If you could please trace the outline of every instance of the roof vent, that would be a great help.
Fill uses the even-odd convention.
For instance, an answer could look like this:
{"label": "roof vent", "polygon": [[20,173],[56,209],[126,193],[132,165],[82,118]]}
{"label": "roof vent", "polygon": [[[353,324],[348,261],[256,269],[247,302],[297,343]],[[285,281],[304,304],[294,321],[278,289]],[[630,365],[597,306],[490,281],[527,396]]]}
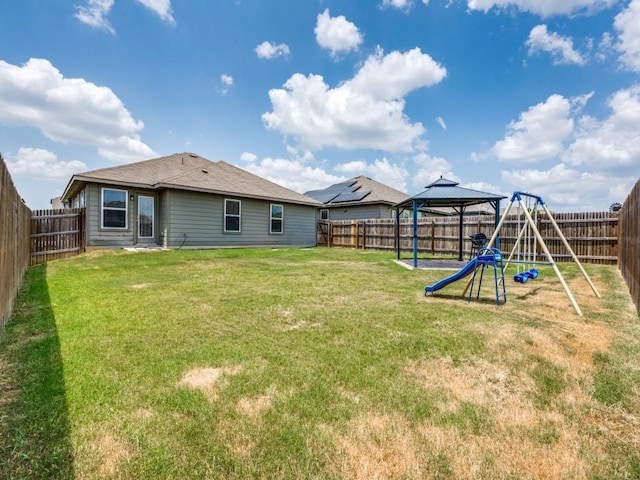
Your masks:
{"label": "roof vent", "polygon": [[203,168],[202,171],[203,173],[208,174],[209,173],[208,170]]}
{"label": "roof vent", "polygon": [[198,158],[198,155],[197,155],[193,153],[189,153],[189,155],[193,158]]}

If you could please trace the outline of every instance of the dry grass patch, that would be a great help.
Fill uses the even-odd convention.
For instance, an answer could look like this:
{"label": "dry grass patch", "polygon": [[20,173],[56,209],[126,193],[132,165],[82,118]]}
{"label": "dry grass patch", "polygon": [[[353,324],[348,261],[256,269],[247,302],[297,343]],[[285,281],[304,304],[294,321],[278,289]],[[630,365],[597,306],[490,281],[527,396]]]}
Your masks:
{"label": "dry grass patch", "polygon": [[216,401],[218,398],[218,392],[226,386],[229,377],[238,374],[242,368],[241,364],[236,366],[213,368],[195,368],[187,371],[181,379],[176,383],[179,386],[202,391],[210,401]]}
{"label": "dry grass patch", "polygon": [[85,471],[81,468],[77,473],[78,477],[87,479],[96,478],[120,478],[123,469],[126,464],[133,456],[134,452],[130,445],[129,445],[106,427],[99,427],[89,435],[91,440],[84,445],[88,450],[90,457],[94,460],[93,467],[94,471]]}
{"label": "dry grass patch", "polygon": [[581,457],[579,439],[574,432],[558,431],[556,439],[551,445],[536,441],[534,437],[524,435],[504,435],[505,432],[497,432],[493,435],[464,435],[454,429],[430,425],[426,425],[419,431],[433,452],[437,452],[437,456],[442,458],[440,470],[432,471],[423,478],[453,478],[461,480],[508,478],[525,478],[533,480],[572,478],[586,478],[588,469]]}
{"label": "dry grass patch", "polygon": [[275,386],[271,386],[264,395],[260,395],[255,397],[244,397],[239,400],[236,405],[236,410],[240,413],[242,413],[254,419],[260,416],[265,411],[271,408],[274,402],[278,400],[280,396]]}
{"label": "dry grass patch", "polygon": [[[426,442],[445,459],[453,478],[468,479],[515,475],[527,472],[527,478],[542,479],[575,477],[582,478],[587,470],[586,461],[583,457],[580,432],[566,420],[565,416],[553,409],[539,410],[532,399],[537,385],[524,370],[514,374],[507,366],[476,358],[465,360],[456,365],[448,358],[414,363],[407,367],[408,373],[427,390],[443,392],[442,400],[438,406],[439,414],[434,420],[419,428]],[[581,401],[587,401],[586,397],[580,395]]]}
{"label": "dry grass patch", "polygon": [[387,415],[371,413],[359,416],[349,422],[344,432],[336,433],[327,428],[328,432],[334,437],[338,455],[335,460],[334,468],[341,478],[358,480],[383,479],[397,478],[410,479],[424,478],[423,463],[419,456],[419,452],[413,432],[406,421],[398,415]]}

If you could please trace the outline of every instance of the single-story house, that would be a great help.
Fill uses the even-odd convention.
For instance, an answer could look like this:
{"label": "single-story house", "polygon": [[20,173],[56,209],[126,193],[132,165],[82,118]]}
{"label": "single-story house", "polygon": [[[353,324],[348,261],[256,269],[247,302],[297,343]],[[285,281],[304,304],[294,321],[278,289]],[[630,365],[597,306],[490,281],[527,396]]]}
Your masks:
{"label": "single-story house", "polygon": [[213,162],[193,153],[179,153],[172,155],[109,168],[100,169],[73,175],[61,198],[68,207],[86,207],[87,246],[120,247],[157,245],[169,248],[188,247],[245,246],[316,246],[316,213],[319,202],[222,161]]}
{"label": "single-story house", "polygon": [[355,220],[385,218],[393,218],[394,210],[394,205],[409,198],[407,194],[364,176],[358,176],[349,180],[332,185],[324,189],[305,192],[305,195],[322,203],[318,210],[318,217],[323,220]]}

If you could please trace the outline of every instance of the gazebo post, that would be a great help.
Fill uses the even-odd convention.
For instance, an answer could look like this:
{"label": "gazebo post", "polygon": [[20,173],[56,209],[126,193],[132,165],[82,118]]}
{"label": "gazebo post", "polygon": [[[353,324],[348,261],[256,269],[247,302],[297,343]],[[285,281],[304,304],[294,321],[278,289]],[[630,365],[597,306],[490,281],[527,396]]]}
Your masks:
{"label": "gazebo post", "polygon": [[417,268],[417,255],[418,249],[417,226],[417,202],[415,199],[412,201],[413,213],[413,264],[414,268]]}
{"label": "gazebo post", "polygon": [[[494,205],[495,217],[494,221],[495,227],[493,228],[497,229],[500,219],[500,200],[496,201],[491,203]],[[500,249],[500,240],[499,233],[496,237],[495,244],[495,248]]]}
{"label": "gazebo post", "polygon": [[400,227],[399,222],[400,211],[400,207],[396,206],[395,209],[395,230],[394,234],[395,238],[396,254],[397,260],[400,260],[400,252],[399,231]]}
{"label": "gazebo post", "polygon": [[463,223],[464,225],[463,219],[465,208],[463,205],[460,205],[459,216],[459,245],[458,243],[459,251],[459,255],[458,260],[461,261],[463,260],[463,241],[462,237],[463,229]]}

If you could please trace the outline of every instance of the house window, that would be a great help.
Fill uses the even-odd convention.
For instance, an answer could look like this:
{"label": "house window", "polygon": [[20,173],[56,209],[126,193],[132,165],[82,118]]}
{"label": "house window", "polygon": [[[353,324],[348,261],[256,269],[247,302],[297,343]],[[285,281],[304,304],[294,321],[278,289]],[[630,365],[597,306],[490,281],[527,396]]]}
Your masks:
{"label": "house window", "polygon": [[271,204],[270,209],[270,233],[274,233],[279,234],[283,233],[283,206],[276,204]]}
{"label": "house window", "polygon": [[327,209],[321,209],[320,212],[320,219],[323,220],[328,220],[329,218],[329,210]]}
{"label": "house window", "polygon": [[239,200],[225,199],[224,204],[224,232],[241,232],[241,203]]}
{"label": "house window", "polygon": [[128,205],[128,192],[125,190],[107,188],[103,188],[101,198],[102,216],[102,228],[127,229]]}

